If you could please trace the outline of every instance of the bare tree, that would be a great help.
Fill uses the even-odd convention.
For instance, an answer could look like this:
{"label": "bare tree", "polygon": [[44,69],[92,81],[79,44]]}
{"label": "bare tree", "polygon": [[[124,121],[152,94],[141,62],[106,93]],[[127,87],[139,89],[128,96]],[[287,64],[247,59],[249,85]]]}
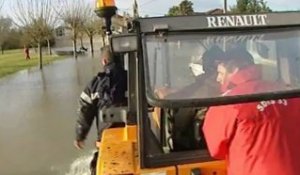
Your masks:
{"label": "bare tree", "polygon": [[58,4],[60,8],[58,8],[57,12],[59,17],[63,20],[68,29],[72,30],[72,34],[71,38],[73,42],[73,48],[74,58],[77,58],[77,40],[79,36],[79,35],[82,30],[85,20],[87,20],[89,14],[91,9],[90,8],[89,4],[84,0],[58,0]]}
{"label": "bare tree", "polygon": [[42,42],[48,40],[52,29],[55,25],[56,19],[52,4],[53,0],[24,0],[22,1],[16,1],[15,6],[13,7],[15,23],[20,27],[24,28],[24,34],[28,35],[30,42],[31,40],[38,46],[39,60],[39,66],[41,70],[43,65],[42,48]]}
{"label": "bare tree", "polygon": [[5,0],[0,0],[0,13],[1,11],[1,10],[4,4]]}
{"label": "bare tree", "polygon": [[85,34],[85,32],[83,28],[84,28],[84,24],[82,27],[83,27],[80,32],[79,31],[78,37],[80,41],[80,48],[83,48],[84,46],[83,42]]}
{"label": "bare tree", "polygon": [[46,26],[45,33],[46,35],[45,36],[46,42],[47,40],[48,54],[51,55],[52,55],[51,41],[50,43],[51,39],[55,38],[54,37],[54,33],[56,20],[55,22],[54,20],[52,24],[51,22],[51,24]]}
{"label": "bare tree", "polygon": [[93,40],[95,35],[100,34],[104,33],[103,32],[102,27],[103,29],[103,20],[98,17],[91,9],[87,19],[83,27],[86,34],[89,38],[90,46],[90,51],[93,57],[94,53],[94,44]]}
{"label": "bare tree", "polygon": [[12,19],[10,18],[5,18],[0,16],[0,46],[2,54],[4,54],[4,44],[8,37],[9,33],[11,29],[12,23]]}
{"label": "bare tree", "polygon": [[22,31],[21,37],[22,35],[21,40],[21,44],[25,46],[30,46],[35,48],[35,44],[36,44],[32,38],[32,36],[31,38],[28,32],[27,34],[27,29],[26,31],[23,27],[21,31]]}

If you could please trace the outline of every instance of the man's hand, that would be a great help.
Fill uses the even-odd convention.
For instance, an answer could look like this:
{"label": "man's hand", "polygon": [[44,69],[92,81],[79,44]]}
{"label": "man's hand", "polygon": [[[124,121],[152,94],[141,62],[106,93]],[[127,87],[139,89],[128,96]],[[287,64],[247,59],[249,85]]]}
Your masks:
{"label": "man's hand", "polygon": [[154,92],[159,98],[163,99],[168,95],[177,91],[174,89],[163,87],[161,88],[159,88],[154,91]]}
{"label": "man's hand", "polygon": [[80,141],[76,140],[74,142],[74,146],[79,150],[83,149],[84,147],[84,141]]}

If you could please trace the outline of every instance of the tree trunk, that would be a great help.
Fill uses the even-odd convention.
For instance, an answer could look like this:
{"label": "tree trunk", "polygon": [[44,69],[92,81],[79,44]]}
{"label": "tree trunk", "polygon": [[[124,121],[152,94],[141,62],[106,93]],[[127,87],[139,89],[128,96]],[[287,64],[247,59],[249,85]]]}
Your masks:
{"label": "tree trunk", "polygon": [[2,46],[0,46],[1,48],[1,52],[3,56],[4,54],[4,47]]}
{"label": "tree trunk", "polygon": [[76,39],[77,38],[73,39],[73,55],[76,60],[77,58],[77,43]]}
{"label": "tree trunk", "polygon": [[52,55],[52,51],[50,41],[51,40],[47,39],[48,50],[48,54],[51,55]]}
{"label": "tree trunk", "polygon": [[42,51],[42,47],[40,42],[38,43],[38,47],[39,61],[39,68],[42,69],[43,68],[43,64]]}
{"label": "tree trunk", "polygon": [[37,54],[38,53],[38,49],[35,45],[34,47],[33,45],[35,54]]}
{"label": "tree trunk", "polygon": [[81,48],[83,48],[83,36],[80,36],[80,40]]}
{"label": "tree trunk", "polygon": [[101,35],[102,39],[102,46],[105,46],[105,35]]}
{"label": "tree trunk", "polygon": [[78,55],[77,52],[77,41],[78,35],[75,29],[73,29],[73,55],[76,60]]}
{"label": "tree trunk", "polygon": [[94,56],[94,46],[93,39],[93,35],[91,35],[90,38],[90,45],[91,55]]}

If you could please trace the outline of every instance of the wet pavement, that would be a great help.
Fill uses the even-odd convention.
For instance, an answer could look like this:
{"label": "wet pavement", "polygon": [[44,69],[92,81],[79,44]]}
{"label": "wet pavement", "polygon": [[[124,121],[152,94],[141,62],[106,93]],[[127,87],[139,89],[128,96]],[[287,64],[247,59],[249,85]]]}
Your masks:
{"label": "wet pavement", "polygon": [[74,166],[75,160],[90,154],[93,147],[93,142],[96,137],[94,128],[86,144],[87,148],[83,151],[76,151],[72,144],[74,137],[74,127],[77,114],[77,101],[80,93],[86,84],[100,69],[99,59],[85,58],[80,58],[76,61],[72,58],[55,62],[45,67],[43,71],[34,68],[17,73],[0,79],[0,174],[7,175],[57,175],[70,173],[70,165]]}

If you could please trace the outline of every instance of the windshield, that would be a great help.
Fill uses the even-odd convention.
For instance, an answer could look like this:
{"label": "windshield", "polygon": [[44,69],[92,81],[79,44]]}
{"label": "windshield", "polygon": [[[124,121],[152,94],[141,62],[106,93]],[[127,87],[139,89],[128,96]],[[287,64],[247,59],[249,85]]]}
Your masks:
{"label": "windshield", "polygon": [[199,99],[223,96],[243,95],[248,94],[291,90],[300,89],[300,30],[274,30],[260,31],[248,33],[242,32],[234,32],[206,34],[194,33],[169,34],[164,36],[152,35],[148,35],[145,39],[146,75],[146,83],[151,90],[147,92],[153,94],[157,99],[176,100]]}

